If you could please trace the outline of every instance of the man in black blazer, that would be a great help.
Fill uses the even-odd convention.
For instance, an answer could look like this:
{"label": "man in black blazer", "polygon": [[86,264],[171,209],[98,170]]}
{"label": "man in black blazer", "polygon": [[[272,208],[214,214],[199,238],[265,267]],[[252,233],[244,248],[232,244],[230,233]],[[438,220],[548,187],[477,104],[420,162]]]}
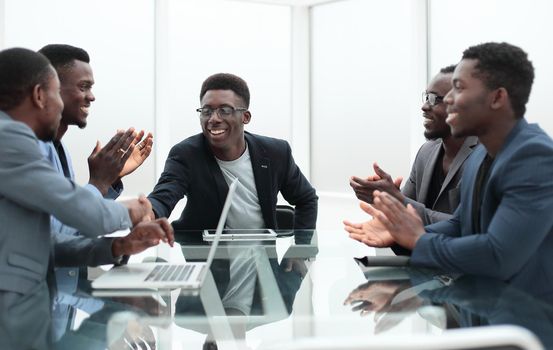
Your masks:
{"label": "man in black blazer", "polygon": [[149,196],[156,217],[169,216],[179,200],[186,196],[187,202],[180,218],[173,223],[175,229],[188,229],[195,230],[216,228],[228,189],[228,183],[237,176],[240,182],[226,224],[229,228],[277,228],[276,217],[277,196],[280,191],[285,200],[295,207],[294,229],[313,229],[316,225],[318,198],[315,191],[294,161],[289,144],[283,140],[252,134],[244,131],[244,125],[250,122],[252,113],[248,110],[250,96],[248,87],[245,81],[232,74],[220,73],[209,77],[203,83],[200,94],[201,108],[198,109],[202,133],[189,137],[172,148],[167,159],[164,170],[156,186]]}

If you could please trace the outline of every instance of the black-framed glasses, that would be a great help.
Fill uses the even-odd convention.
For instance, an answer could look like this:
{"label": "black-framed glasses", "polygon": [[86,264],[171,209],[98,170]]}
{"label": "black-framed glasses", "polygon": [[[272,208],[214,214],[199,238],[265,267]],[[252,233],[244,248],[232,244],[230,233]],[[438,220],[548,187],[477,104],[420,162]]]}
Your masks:
{"label": "black-framed glasses", "polygon": [[422,101],[423,103],[427,103],[432,107],[437,105],[443,102],[445,96],[440,96],[434,93],[430,92],[423,92],[422,95]]}
{"label": "black-framed glasses", "polygon": [[228,106],[217,107],[219,108],[202,107],[195,110],[199,113],[200,119],[205,120],[210,118],[215,111],[219,117],[224,119],[226,118],[230,118],[236,112],[243,111],[247,111],[247,108],[236,108],[229,106]]}

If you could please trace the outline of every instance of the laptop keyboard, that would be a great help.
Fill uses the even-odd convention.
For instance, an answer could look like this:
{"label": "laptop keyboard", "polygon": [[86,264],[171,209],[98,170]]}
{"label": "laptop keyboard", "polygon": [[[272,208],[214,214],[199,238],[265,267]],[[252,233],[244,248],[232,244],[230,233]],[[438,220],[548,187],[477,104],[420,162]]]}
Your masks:
{"label": "laptop keyboard", "polygon": [[156,266],[145,279],[144,281],[166,282],[177,281],[186,281],[189,279],[197,265],[192,265],[188,264],[184,265],[171,265],[165,264]]}

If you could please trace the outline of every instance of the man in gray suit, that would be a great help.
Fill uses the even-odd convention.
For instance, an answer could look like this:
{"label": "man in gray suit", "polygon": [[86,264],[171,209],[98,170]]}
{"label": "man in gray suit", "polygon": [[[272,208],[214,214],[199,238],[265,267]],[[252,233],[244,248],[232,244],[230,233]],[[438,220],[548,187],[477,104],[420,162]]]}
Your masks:
{"label": "man in gray suit", "polygon": [[[37,139],[50,140],[54,138],[60,122],[63,105],[60,95],[60,85],[56,72],[45,57],[30,50],[15,48],[0,52],[0,179],[0,270],[0,349],[48,348],[50,319],[47,277],[52,277],[52,266],[50,224],[50,213],[65,223],[78,229],[85,236],[92,237],[137,225],[147,216],[151,209],[148,201],[143,198],[122,203],[102,199],[56,173],[40,152]],[[172,230],[165,219],[158,222],[140,224],[141,236],[151,242],[172,239]],[[78,254],[78,249],[73,251],[70,244],[60,251]],[[31,309],[35,311],[31,314],[27,311]]]}
{"label": "man in gray suit", "polygon": [[[443,98],[452,87],[451,80],[455,66],[452,65],[441,69],[439,73],[432,79],[423,95],[423,104],[421,108],[423,112],[425,130],[424,135],[428,140],[419,150],[411,170],[409,178],[403,188],[399,190],[401,178],[395,180],[375,163],[374,168],[376,174],[365,179],[353,176],[350,180],[350,185],[359,199],[369,203],[373,202],[373,191],[377,190],[389,193],[400,201],[411,204],[416,209],[424,223],[428,224],[449,219],[459,203],[459,189],[464,163],[478,142],[476,137],[466,137],[457,138],[452,136],[450,128],[445,121],[447,114]],[[346,229],[350,232],[360,225],[347,222]]]}

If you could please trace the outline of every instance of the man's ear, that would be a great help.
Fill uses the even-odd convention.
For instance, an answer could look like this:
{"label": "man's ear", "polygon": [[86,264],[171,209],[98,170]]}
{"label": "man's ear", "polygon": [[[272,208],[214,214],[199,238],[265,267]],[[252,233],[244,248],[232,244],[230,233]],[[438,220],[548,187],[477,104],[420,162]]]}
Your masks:
{"label": "man's ear", "polygon": [[250,122],[251,118],[251,113],[249,111],[245,111],[242,118],[243,124],[248,124]]}
{"label": "man's ear", "polygon": [[499,109],[504,106],[510,103],[509,95],[507,90],[505,88],[501,87],[500,87],[493,92],[492,99],[490,107],[495,110]]}
{"label": "man's ear", "polygon": [[44,109],[45,105],[45,91],[42,85],[40,84],[36,84],[33,88],[31,98],[33,105],[41,109]]}

